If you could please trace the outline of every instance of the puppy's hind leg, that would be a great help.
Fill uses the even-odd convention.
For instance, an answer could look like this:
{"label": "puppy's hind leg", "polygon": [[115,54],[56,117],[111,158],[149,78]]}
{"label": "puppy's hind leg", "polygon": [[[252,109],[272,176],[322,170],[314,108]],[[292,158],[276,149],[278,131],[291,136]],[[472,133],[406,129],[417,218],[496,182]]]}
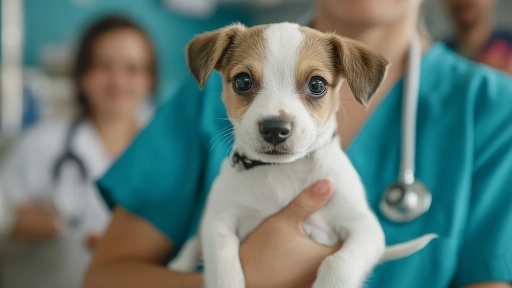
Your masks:
{"label": "puppy's hind leg", "polygon": [[189,239],[184,245],[178,254],[175,259],[174,259],[167,265],[170,270],[181,272],[193,272],[196,270],[201,254],[201,245],[199,237],[195,235],[195,237]]}

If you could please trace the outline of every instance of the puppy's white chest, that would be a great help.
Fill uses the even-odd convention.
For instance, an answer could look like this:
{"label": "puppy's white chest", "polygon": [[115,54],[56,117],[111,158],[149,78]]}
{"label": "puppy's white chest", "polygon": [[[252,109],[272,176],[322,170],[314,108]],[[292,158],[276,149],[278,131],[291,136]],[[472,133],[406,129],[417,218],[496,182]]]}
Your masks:
{"label": "puppy's white chest", "polygon": [[[307,235],[313,240],[321,244],[328,246],[334,246],[339,240],[339,235],[327,222],[325,218],[326,215],[320,211],[314,214],[303,221],[302,226],[306,235]],[[251,213],[247,211],[249,213],[243,213],[239,219],[236,231],[237,236],[243,241],[253,231],[267,218],[272,215],[265,216],[255,211]]]}
{"label": "puppy's white chest", "polygon": [[[239,171],[230,166],[229,159],[224,163],[222,171],[213,186],[209,199],[207,214],[214,215],[224,214],[227,218],[236,216],[236,234],[242,241],[267,218],[280,211],[284,208],[300,193],[309,186],[322,179],[332,179],[336,172],[336,168],[318,165],[319,161],[311,157],[298,160],[290,164],[259,166],[249,170]],[[331,246],[338,242],[340,234],[335,231],[331,222],[333,218],[332,209],[322,209],[303,221],[302,225],[306,234],[315,241],[325,245]]]}

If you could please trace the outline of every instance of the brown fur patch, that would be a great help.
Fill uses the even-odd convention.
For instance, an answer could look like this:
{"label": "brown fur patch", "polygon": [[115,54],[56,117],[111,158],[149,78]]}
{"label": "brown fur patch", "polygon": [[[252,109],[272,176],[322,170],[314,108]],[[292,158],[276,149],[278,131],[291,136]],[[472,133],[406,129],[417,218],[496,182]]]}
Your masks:
{"label": "brown fur patch", "polygon": [[[334,60],[332,50],[332,44],[325,34],[306,27],[301,27],[300,30],[305,36],[304,40],[300,48],[296,72],[297,86],[297,90],[301,96],[306,107],[310,114],[316,119],[319,124],[324,125],[333,114],[338,110],[339,104],[339,97],[337,89],[341,79],[341,69]],[[319,76],[325,79],[327,83],[327,92],[322,98],[314,98],[306,94],[308,83],[313,76]]]}
{"label": "brown fur patch", "polygon": [[[341,79],[345,78],[353,93],[356,100],[366,107],[371,98],[380,86],[387,72],[388,62],[383,56],[373,51],[361,43],[351,39],[341,37],[333,33],[326,34],[306,27],[301,27],[301,32],[306,36],[300,48],[296,74],[297,89],[302,96],[307,109],[322,125],[338,110],[340,104],[338,87]],[[312,76],[319,76],[325,79],[328,85],[327,93],[322,98],[314,98],[307,95],[307,85]]]}
{"label": "brown fur patch", "polygon": [[[260,89],[263,79],[263,67],[266,56],[266,43],[263,33],[267,25],[261,25],[247,29],[235,37],[232,43],[226,51],[217,69],[221,72],[223,79],[223,90],[222,97],[228,113],[229,117],[233,119],[239,119],[245,112],[251,104]],[[242,73],[247,73],[252,77],[253,88],[250,92],[241,94],[237,93],[233,87],[233,82],[236,75]]]}
{"label": "brown fur patch", "polygon": [[375,52],[363,44],[355,40],[339,36],[333,33],[327,35],[331,42],[334,48],[334,58],[338,63],[342,70],[343,75],[351,89],[356,100],[366,108],[369,102],[382,83],[386,75],[389,64],[388,60],[380,54]]}
{"label": "brown fur patch", "polygon": [[186,47],[186,57],[189,70],[198,83],[201,89],[203,88],[213,69],[216,69],[225,52],[239,33],[241,33],[248,28],[240,24],[234,24],[224,28],[202,34],[195,37]]}

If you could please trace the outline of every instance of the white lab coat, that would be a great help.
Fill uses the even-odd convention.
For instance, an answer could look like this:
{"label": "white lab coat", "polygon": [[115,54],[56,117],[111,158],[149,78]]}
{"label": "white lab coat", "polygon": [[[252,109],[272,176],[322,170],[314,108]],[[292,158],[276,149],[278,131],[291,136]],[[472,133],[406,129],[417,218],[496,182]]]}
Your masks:
{"label": "white lab coat", "polygon": [[[71,121],[60,121],[41,124],[28,130],[8,153],[0,171],[0,191],[9,205],[16,205],[28,201],[39,201],[50,204],[55,203],[64,220],[62,234],[55,239],[45,242],[24,243],[4,240],[0,245],[0,288],[68,288],[81,287],[82,276],[92,255],[84,245],[87,236],[93,233],[102,235],[109,221],[109,212],[94,183],[96,179],[102,176],[113,160],[107,154],[93,125],[87,121],[81,123],[72,142],[72,149],[83,162],[90,178],[85,182],[78,177],[78,169],[74,161],[63,166],[59,183],[53,183],[52,176],[54,166],[57,159],[64,151],[65,140]],[[73,227],[65,222],[71,216],[75,216],[82,221],[77,227]]]}

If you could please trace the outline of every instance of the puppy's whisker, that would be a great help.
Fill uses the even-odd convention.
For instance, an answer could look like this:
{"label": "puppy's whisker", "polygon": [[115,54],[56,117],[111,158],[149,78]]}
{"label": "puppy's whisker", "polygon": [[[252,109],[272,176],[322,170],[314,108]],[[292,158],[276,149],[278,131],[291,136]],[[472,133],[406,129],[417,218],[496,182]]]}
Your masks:
{"label": "puppy's whisker", "polygon": [[219,140],[223,139],[220,144],[219,146],[221,146],[226,140],[227,139],[231,138],[229,137],[234,137],[233,134],[233,132],[228,132],[230,133],[227,133],[221,137],[217,139],[213,145],[212,144],[211,150],[215,147]]}
{"label": "puppy's whisker", "polygon": [[212,146],[213,148],[217,143],[218,141],[226,137],[231,135],[232,133],[232,131],[229,131],[222,135],[219,135],[211,140],[209,144],[212,144],[212,141],[215,140],[215,141]]}
{"label": "puppy's whisker", "polygon": [[226,157],[229,157],[230,152],[231,152],[235,142],[234,139],[235,138],[232,138],[228,141],[231,141],[231,143],[227,149],[226,148],[225,153]]}
{"label": "puppy's whisker", "polygon": [[232,131],[233,129],[233,128],[229,126],[224,128],[223,128],[217,135],[210,140],[210,143],[216,138],[222,135],[227,131]]}
{"label": "puppy's whisker", "polygon": [[234,145],[235,145],[234,137],[233,136],[232,143],[228,149],[226,151],[226,157],[230,155],[229,154],[232,150]]}
{"label": "puppy's whisker", "polygon": [[230,136],[224,137],[224,141],[223,139],[222,142],[218,145],[220,146],[224,145],[222,144],[226,142],[227,139],[229,141],[226,143],[229,143],[230,139],[233,139],[234,137],[234,135],[232,135]]}
{"label": "puppy's whisker", "polygon": [[210,145],[211,143],[211,142],[217,138],[222,137],[226,135],[228,135],[228,134],[233,132],[233,128],[228,128],[226,129],[226,128],[224,129],[218,134],[210,140]]}
{"label": "puppy's whisker", "polygon": [[217,144],[219,140],[223,139],[230,134],[227,134],[222,136],[218,138],[217,138],[211,147],[210,151],[211,150],[217,145]]}

